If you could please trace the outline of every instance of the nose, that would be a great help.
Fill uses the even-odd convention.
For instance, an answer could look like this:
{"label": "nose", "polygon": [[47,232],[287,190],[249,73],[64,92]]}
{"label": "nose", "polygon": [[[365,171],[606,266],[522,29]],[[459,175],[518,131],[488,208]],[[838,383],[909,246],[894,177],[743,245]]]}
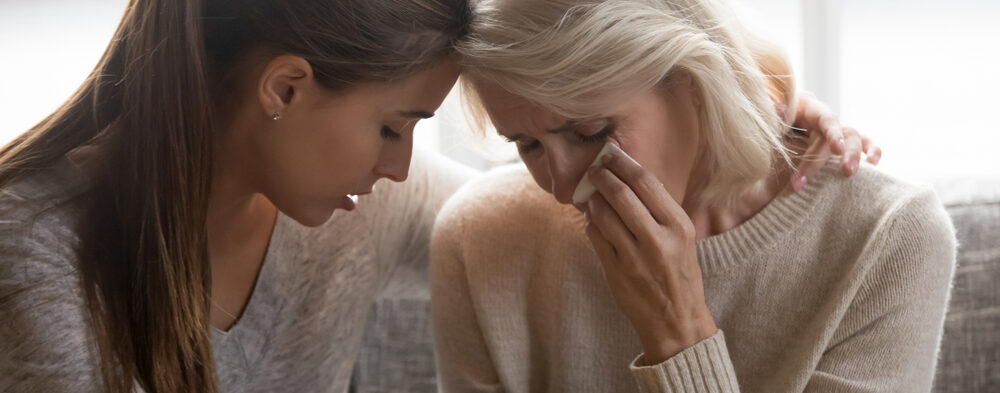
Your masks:
{"label": "nose", "polygon": [[383,145],[383,150],[375,169],[375,174],[380,178],[387,178],[395,182],[402,182],[407,179],[412,155],[413,142],[412,137],[392,143],[387,143]]}
{"label": "nose", "polygon": [[565,154],[560,154],[558,151],[548,154],[547,164],[549,183],[549,190],[560,204],[568,204],[572,203],[572,196],[578,183],[585,173],[586,167],[579,165],[578,160],[573,159]]}

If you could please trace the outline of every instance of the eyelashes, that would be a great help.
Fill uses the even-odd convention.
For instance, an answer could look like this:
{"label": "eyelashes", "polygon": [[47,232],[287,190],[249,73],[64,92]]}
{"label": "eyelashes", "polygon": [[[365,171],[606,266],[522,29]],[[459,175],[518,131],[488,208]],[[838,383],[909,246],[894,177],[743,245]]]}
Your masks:
{"label": "eyelashes", "polygon": [[523,154],[530,152],[539,148],[541,144],[537,141],[533,141],[531,144],[525,145],[518,143],[517,146],[520,153]]}
{"label": "eyelashes", "polygon": [[587,143],[604,142],[607,138],[615,129],[614,125],[609,124],[600,131],[592,135],[587,135],[575,134],[580,141]]}
{"label": "eyelashes", "polygon": [[[576,139],[583,143],[602,143],[614,132],[615,128],[614,124],[609,124],[600,131],[591,135],[583,135],[578,133],[574,133]],[[508,142],[515,143],[520,154],[525,154],[533,151],[541,147],[539,140],[532,140],[529,144],[519,140],[514,140],[507,138]]]}
{"label": "eyelashes", "polygon": [[382,126],[381,130],[381,134],[382,138],[392,141],[396,141],[402,139],[402,135],[391,128],[387,126]]}

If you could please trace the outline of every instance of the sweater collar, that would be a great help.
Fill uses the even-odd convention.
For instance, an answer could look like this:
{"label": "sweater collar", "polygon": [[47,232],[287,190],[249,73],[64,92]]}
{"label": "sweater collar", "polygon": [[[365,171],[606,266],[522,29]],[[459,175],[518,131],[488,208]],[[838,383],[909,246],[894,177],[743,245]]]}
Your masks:
{"label": "sweater collar", "polygon": [[779,239],[790,232],[794,231],[806,220],[815,205],[824,186],[837,175],[837,165],[827,164],[800,192],[794,193],[786,189],[769,203],[758,213],[743,223],[726,232],[696,241],[697,256],[704,277],[718,274],[749,260],[762,251],[770,248]]}

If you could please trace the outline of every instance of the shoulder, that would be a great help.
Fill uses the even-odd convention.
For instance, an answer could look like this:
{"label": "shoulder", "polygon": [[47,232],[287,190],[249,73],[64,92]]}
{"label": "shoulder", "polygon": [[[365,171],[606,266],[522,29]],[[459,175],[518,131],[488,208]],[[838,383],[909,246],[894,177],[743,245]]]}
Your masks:
{"label": "shoulder", "polygon": [[[81,215],[75,196],[79,179],[74,179],[66,173],[67,168],[60,164],[53,168],[40,171],[15,181],[0,189],[0,261],[0,284],[5,295],[1,300],[5,309],[18,299],[17,294],[45,288],[60,290],[65,286],[50,284],[76,280],[75,256],[78,239],[76,228]],[[76,285],[68,287],[76,290]]]}
{"label": "shoulder", "polygon": [[[919,224],[918,227],[910,228],[914,235],[929,231],[936,235],[942,235],[942,240],[953,240],[954,231],[949,218],[933,187],[927,184],[920,184],[899,178],[870,165],[862,165],[858,172],[849,179],[835,174],[831,175],[830,184],[823,190],[825,202],[833,205],[835,211],[840,211],[847,217],[857,219],[868,217],[874,220],[873,224],[885,229],[903,230],[900,225],[908,227]],[[827,170],[836,171],[836,166],[828,165]]]}
{"label": "shoulder", "polygon": [[[951,220],[933,187],[904,180],[867,165],[862,165],[861,169],[852,178],[844,178],[838,174],[828,175],[828,182],[821,191],[821,210],[827,211],[828,218],[847,236],[852,233],[867,235],[863,250],[883,263],[892,263],[893,269],[906,268],[915,273],[921,271],[937,274],[949,273],[955,261],[957,241]],[[825,170],[835,172],[829,164]]]}
{"label": "shoulder", "polygon": [[[68,166],[69,162],[61,162],[52,167],[17,180],[0,189],[0,255],[6,263],[0,265],[5,272],[30,270],[27,265],[36,265],[44,262],[65,261],[72,257],[78,241],[76,229],[81,214],[77,199],[83,183]],[[61,263],[59,267],[63,269],[69,268],[68,263]]]}
{"label": "shoulder", "polygon": [[12,355],[0,362],[0,386],[11,386],[14,390],[49,391],[66,390],[89,391],[96,379],[85,301],[81,289],[75,261],[78,241],[75,230],[80,215],[71,197],[73,182],[68,182],[63,173],[45,170],[19,180],[0,189],[0,302],[0,353]]}
{"label": "shoulder", "polygon": [[435,226],[435,239],[444,236],[472,241],[476,239],[491,242],[501,241],[506,242],[537,242],[562,234],[577,226],[582,227],[582,216],[571,206],[558,204],[554,198],[539,187],[523,165],[517,164],[494,169],[471,180],[458,190],[445,204],[437,218]]}

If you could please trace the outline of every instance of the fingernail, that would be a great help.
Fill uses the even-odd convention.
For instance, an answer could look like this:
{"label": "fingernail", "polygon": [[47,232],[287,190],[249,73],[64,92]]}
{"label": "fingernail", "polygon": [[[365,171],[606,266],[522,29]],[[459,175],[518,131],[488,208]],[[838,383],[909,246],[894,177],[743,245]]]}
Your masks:
{"label": "fingernail", "polygon": [[859,163],[857,162],[851,162],[849,166],[849,171],[852,176],[854,174],[858,171],[859,167]]}
{"label": "fingernail", "polygon": [[612,159],[614,158],[614,154],[609,154],[602,157],[602,163],[606,165],[611,163]]}
{"label": "fingernail", "polygon": [[795,191],[799,191],[804,188],[808,181],[808,179],[804,176],[798,175],[793,183],[793,189],[795,189]]}
{"label": "fingernail", "polygon": [[840,151],[842,151],[845,149],[846,143],[844,138],[842,137],[837,140],[837,146]]}

